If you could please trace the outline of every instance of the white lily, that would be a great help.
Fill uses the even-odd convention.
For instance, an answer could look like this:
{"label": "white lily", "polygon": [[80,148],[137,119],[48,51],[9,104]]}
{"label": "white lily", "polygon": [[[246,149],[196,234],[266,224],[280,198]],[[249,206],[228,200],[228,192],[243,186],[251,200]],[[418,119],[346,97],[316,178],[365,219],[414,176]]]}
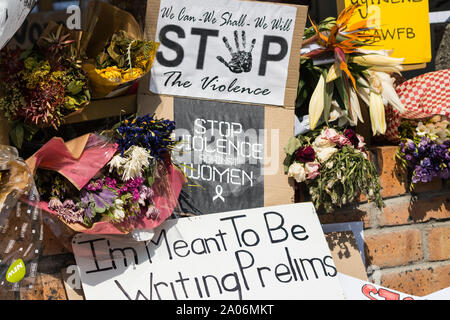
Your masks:
{"label": "white lily", "polygon": [[351,61],[362,66],[375,67],[396,67],[402,64],[404,60],[403,58],[395,58],[382,54],[365,54],[367,55],[356,56],[352,57]]}
{"label": "white lily", "polygon": [[336,62],[332,64],[328,72],[326,82],[327,83],[331,82],[335,80],[341,76],[342,72],[337,63],[338,62]]}
{"label": "white lily", "polygon": [[[377,89],[373,85],[369,85],[369,82],[364,78],[359,78],[358,81],[365,87],[359,86],[358,91],[359,96],[369,108],[369,111],[373,135],[384,134],[386,130],[385,109],[381,93],[374,91],[373,89]],[[369,89],[370,86],[373,90]]]}
{"label": "white lily", "polygon": [[385,108],[383,102],[382,95],[370,90],[369,99],[369,107],[372,129],[373,135],[381,134],[385,134],[386,130]]}
{"label": "white lily", "polygon": [[338,126],[341,127],[345,126],[348,124],[352,125],[350,126],[354,126],[357,124],[351,120],[348,116],[346,110],[342,110],[339,106],[336,100],[333,100],[331,103],[330,113],[328,121],[331,122],[338,120]]}
{"label": "white lily", "polygon": [[350,115],[352,122],[356,124],[358,122],[358,118],[363,124],[364,122],[359,101],[357,94],[354,88],[352,86],[350,89],[350,105],[351,113]]}
{"label": "white lily", "polygon": [[400,99],[395,89],[394,88],[394,82],[395,80],[388,74],[384,72],[369,71],[369,73],[372,73],[376,75],[381,82],[382,88],[382,94],[383,98],[387,100],[387,102],[393,106],[400,114],[406,112],[406,109]]}
{"label": "white lily", "polygon": [[315,129],[320,118],[323,112],[325,101],[325,79],[323,75],[321,75],[318,83],[311,97],[309,108],[309,115],[310,129],[313,130]]}

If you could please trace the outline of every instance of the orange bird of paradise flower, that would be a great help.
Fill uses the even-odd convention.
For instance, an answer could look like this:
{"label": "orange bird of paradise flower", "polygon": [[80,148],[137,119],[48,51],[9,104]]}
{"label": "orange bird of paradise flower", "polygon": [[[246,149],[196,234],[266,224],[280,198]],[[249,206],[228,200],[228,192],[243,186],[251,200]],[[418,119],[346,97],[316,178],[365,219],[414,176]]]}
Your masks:
{"label": "orange bird of paradise flower", "polygon": [[369,31],[377,29],[368,25],[374,21],[368,18],[357,22],[349,26],[349,23],[355,12],[361,5],[358,4],[350,6],[344,9],[338,17],[334,26],[330,30],[325,33],[320,32],[319,27],[310,19],[312,26],[316,32],[316,36],[313,37],[304,41],[304,45],[315,41],[324,48],[311,51],[311,52],[303,56],[312,58],[333,50],[335,58],[338,63],[341,70],[351,79],[353,86],[356,91],[356,81],[348,68],[346,56],[348,54],[356,53],[358,49],[362,46],[370,45],[374,39],[374,34]]}

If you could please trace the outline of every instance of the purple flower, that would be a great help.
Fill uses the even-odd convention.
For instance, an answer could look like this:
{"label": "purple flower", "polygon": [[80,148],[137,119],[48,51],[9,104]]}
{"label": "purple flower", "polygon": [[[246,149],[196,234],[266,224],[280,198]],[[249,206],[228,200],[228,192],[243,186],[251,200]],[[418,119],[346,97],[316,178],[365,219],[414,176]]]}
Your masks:
{"label": "purple flower", "polygon": [[406,143],[407,148],[411,151],[414,151],[416,148],[416,146],[414,142],[412,141],[408,141],[407,145]]}
{"label": "purple flower", "polygon": [[109,189],[104,188],[99,191],[93,192],[83,188],[81,195],[81,201],[86,208],[85,213],[88,218],[91,219],[98,213],[102,214],[106,212],[110,208],[114,205],[114,202],[117,198],[117,192]]}
{"label": "purple flower", "polygon": [[105,177],[105,184],[108,188],[115,189],[117,188],[117,183],[116,179],[108,177]]}
{"label": "purple flower", "polygon": [[91,191],[98,191],[102,189],[103,185],[103,181],[100,179],[97,180],[92,182],[90,182],[85,188],[86,190]]}

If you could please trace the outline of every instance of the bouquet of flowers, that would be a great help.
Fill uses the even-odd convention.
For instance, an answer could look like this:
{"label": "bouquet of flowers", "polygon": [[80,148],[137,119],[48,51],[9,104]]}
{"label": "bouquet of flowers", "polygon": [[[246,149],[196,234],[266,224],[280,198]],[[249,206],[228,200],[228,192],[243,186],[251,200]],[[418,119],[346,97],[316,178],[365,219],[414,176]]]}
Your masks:
{"label": "bouquet of flowers", "polygon": [[441,116],[435,116],[424,121],[404,120],[399,127],[399,131],[401,140],[396,156],[402,166],[412,171],[411,186],[412,190],[415,184],[420,182],[424,183],[429,182],[436,178],[441,179],[446,179],[450,178],[450,124],[448,118]]}
{"label": "bouquet of flowers", "polygon": [[153,61],[158,45],[153,42],[133,39],[128,33],[122,30],[112,36],[104,50],[97,56],[96,63],[97,68],[95,70],[99,75],[108,80],[115,83],[122,83],[132,81],[141,77],[149,71],[152,65]]}
{"label": "bouquet of flowers", "polygon": [[11,123],[10,137],[14,145],[20,149],[24,140],[30,141],[35,133],[40,129],[50,127],[57,129],[62,125],[66,116],[81,109],[90,102],[90,95],[87,78],[82,68],[75,49],[75,40],[69,32],[65,32],[62,25],[50,24],[47,30],[41,38],[37,45],[27,50],[3,50],[0,55],[0,72],[2,96],[0,100],[0,108]]}
{"label": "bouquet of flowers", "polygon": [[107,98],[121,95],[130,91],[138,80],[150,71],[159,45],[157,42],[143,40],[143,33],[139,24],[131,14],[112,5],[101,1],[93,1],[89,3],[87,12],[88,20],[81,42],[81,46],[86,62],[82,65],[90,80],[93,98]]}
{"label": "bouquet of flowers", "polygon": [[364,122],[359,99],[369,107],[369,111],[372,131],[374,135],[386,133],[385,106],[390,105],[398,111],[403,112],[404,108],[394,88],[394,80],[390,73],[401,73],[403,59],[390,57],[391,52],[380,50],[367,50],[362,47],[371,46],[376,40],[376,29],[372,20],[368,19],[351,24],[350,21],[360,5],[353,5],[346,8],[337,19],[329,17],[317,25],[311,21],[312,26],[305,30],[302,50],[298,96],[296,104],[297,114],[307,108],[310,128],[312,131],[323,122],[328,123],[338,119],[341,127],[348,125],[356,126],[359,121]]}
{"label": "bouquet of flowers", "polygon": [[[55,156],[49,147],[44,146],[42,151],[37,153],[31,166],[37,167],[35,179],[40,193],[48,210],[56,215],[64,222],[83,232],[126,233],[137,228],[153,229],[170,216],[177,203],[178,195],[185,180],[184,176],[171,161],[171,151],[177,142],[170,137],[175,127],[174,122],[167,120],[159,120],[150,115],[134,117],[123,121],[114,129],[101,135],[90,135],[78,159],[64,159],[60,156],[55,160],[48,159]],[[65,167],[51,161],[64,161]]]}
{"label": "bouquet of flowers", "polygon": [[380,187],[378,175],[375,166],[368,158],[363,137],[357,134],[351,129],[347,129],[343,132],[338,129],[325,126],[296,137],[292,137],[285,149],[287,156],[285,160],[285,173],[290,177],[294,178],[297,183],[305,183],[317,211],[322,208],[327,212],[332,212],[335,207],[341,207],[354,201],[361,193],[366,195],[370,199],[374,199],[378,206],[382,207],[383,203],[380,193]]}

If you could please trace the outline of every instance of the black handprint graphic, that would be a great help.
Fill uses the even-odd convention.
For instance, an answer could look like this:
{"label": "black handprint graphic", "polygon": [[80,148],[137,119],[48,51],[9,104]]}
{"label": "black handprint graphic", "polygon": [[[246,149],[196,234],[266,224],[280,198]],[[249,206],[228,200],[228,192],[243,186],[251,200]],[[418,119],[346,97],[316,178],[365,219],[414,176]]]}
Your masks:
{"label": "black handprint graphic", "polygon": [[256,43],[256,39],[253,39],[249,50],[245,52],[246,46],[246,36],[245,31],[242,31],[242,44],[243,48],[241,49],[239,43],[238,35],[238,31],[234,31],[234,38],[236,46],[236,52],[234,52],[229,43],[227,38],[223,36],[223,41],[225,45],[229,51],[231,55],[231,60],[227,63],[224,58],[220,56],[217,56],[217,59],[222,63],[229,68],[231,72],[235,73],[250,72],[252,68],[252,51]]}

